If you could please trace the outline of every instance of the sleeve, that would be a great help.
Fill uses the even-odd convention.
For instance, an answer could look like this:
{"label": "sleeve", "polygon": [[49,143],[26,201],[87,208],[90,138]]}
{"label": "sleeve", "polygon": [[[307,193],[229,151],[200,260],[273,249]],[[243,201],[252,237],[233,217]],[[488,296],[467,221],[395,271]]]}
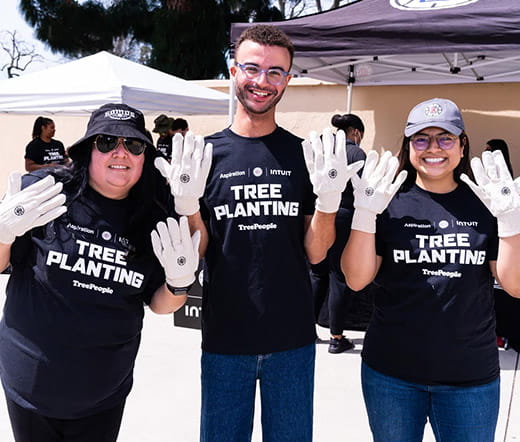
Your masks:
{"label": "sleeve", "polygon": [[33,141],[29,142],[26,147],[25,149],[25,153],[24,157],[25,159],[29,159],[35,162],[36,162],[40,161],[38,157],[38,148],[36,144],[33,139]]}
{"label": "sleeve", "polygon": [[63,143],[61,141],[57,140],[56,141],[57,145],[58,144],[59,151],[65,161],[66,157],[67,159],[67,154]]}
{"label": "sleeve", "polygon": [[312,188],[312,184],[311,184],[309,179],[307,184],[306,182],[306,187],[305,198],[303,202],[303,214],[306,215],[313,215],[315,211],[315,202],[317,197],[316,196],[313,192]]}
{"label": "sleeve", "polygon": [[146,305],[149,305],[153,296],[157,289],[163,285],[165,281],[165,275],[163,267],[160,264],[154,255],[151,259],[153,259],[154,265],[152,266],[151,275],[148,282],[142,295],[143,301]]}
{"label": "sleeve", "polygon": [[498,228],[496,218],[493,217],[493,230],[490,236],[490,238],[486,254],[487,254],[489,262],[490,261],[496,261],[498,257],[498,249],[499,245]]}
{"label": "sleeve", "polygon": [[381,214],[382,215],[377,215],[376,220],[376,229],[375,238],[376,256],[384,256],[385,245],[383,240],[384,236],[383,229],[384,231],[384,218],[386,211]]}

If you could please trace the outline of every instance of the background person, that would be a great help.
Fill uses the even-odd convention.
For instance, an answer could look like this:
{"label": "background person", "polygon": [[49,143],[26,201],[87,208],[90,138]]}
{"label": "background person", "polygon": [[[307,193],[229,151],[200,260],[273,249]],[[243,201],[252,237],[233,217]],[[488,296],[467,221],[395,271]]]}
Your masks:
{"label": "background person", "polygon": [[520,198],[500,152],[483,152],[482,160],[475,158],[471,163],[477,185],[471,181],[469,141],[460,111],[453,101],[436,98],[417,104],[409,114],[399,155],[399,175],[392,185],[392,179],[398,167],[397,160],[387,151],[377,164],[377,152],[369,152],[361,179],[353,178],[355,208],[351,234],[342,258],[342,264],[348,284],[357,291],[373,280],[378,286],[374,314],[366,334],[362,354],[362,388],[374,441],[403,440],[421,442],[426,421],[430,421],[436,440],[493,442],[499,408],[499,366],[493,306],[493,275],[513,296],[519,296],[520,270],[516,264],[520,256]]}
{"label": "background person", "polygon": [[490,139],[486,143],[485,151],[490,151],[492,152],[497,150],[501,151],[511,176],[514,176],[514,174],[510,158],[509,148],[505,140],[501,139]]}
{"label": "background person", "polygon": [[25,169],[29,172],[42,168],[59,165],[66,164],[68,159],[63,143],[53,138],[55,134],[55,124],[52,119],[39,116],[34,122],[32,134],[32,141],[26,146],[25,153]]}
{"label": "background person", "polygon": [[71,167],[40,170],[25,176],[13,175],[10,180],[8,193],[0,205],[0,269],[12,263],[3,318],[0,324],[0,375],[7,399],[7,406],[16,442],[112,442],[116,440],[126,399],[132,386],[134,364],[139,345],[145,302],[156,313],[168,313],[180,308],[186,300],[186,287],[193,282],[197,263],[198,233],[192,243],[186,218],[182,218],[179,225],[169,215],[170,193],[152,164],[157,155],[150,139],[146,134],[142,112],[123,104],[106,104],[92,113],[85,136],[70,147]]}
{"label": "background person", "polygon": [[188,123],[185,119],[181,118],[177,118],[172,122],[171,129],[173,134],[178,133],[179,133],[184,136],[185,136],[189,129]]}
{"label": "background person", "polygon": [[172,126],[174,119],[165,115],[166,114],[160,114],[154,121],[154,127],[151,131],[159,134],[159,138],[158,138],[156,143],[156,147],[160,154],[164,157],[169,161],[171,161],[172,153],[172,137],[175,132],[172,130]]}
{"label": "background person", "polygon": [[[498,346],[507,349],[511,347],[518,351],[520,350],[520,327],[518,321],[520,314],[520,300],[509,296],[502,288],[499,283],[495,280],[494,288],[495,300],[496,326],[497,342]],[[513,170],[510,159],[509,149],[507,143],[502,139],[492,139],[487,141],[485,151],[501,151],[511,176],[514,176]]]}
{"label": "background person", "polygon": [[[320,306],[320,300],[327,300],[328,308],[328,319],[331,337],[329,343],[329,353],[340,353],[354,348],[354,343],[343,335],[345,320],[347,314],[352,304],[352,299],[355,294],[346,284],[340,264],[341,255],[348,239],[353,211],[353,192],[352,185],[350,181],[342,194],[340,207],[336,215],[335,223],[336,237],[334,243],[327,253],[327,258],[316,265],[311,265],[311,281],[317,308],[315,314],[319,316]],[[357,161],[362,161],[366,158],[366,154],[359,146],[364,134],[365,129],[362,121],[356,114],[335,114],[331,120],[331,124],[338,129],[343,130],[346,136],[347,162],[351,164]]]}
{"label": "background person", "polygon": [[[181,135],[175,134],[172,165],[159,158],[156,163],[170,183],[178,214],[189,216],[191,227],[202,231],[202,248],[206,250],[202,304],[201,415],[200,439],[204,442],[249,441],[252,434],[256,386],[258,381],[262,403],[262,432],[264,442],[283,441],[303,442],[312,440],[315,343],[316,339],[312,296],[306,258],[313,262],[322,261],[334,238],[334,220],[346,182],[363,164],[347,166],[344,134],[341,130],[335,140],[330,130],[324,132],[323,143],[315,132],[302,146],[302,140],[277,125],[274,111],[287,86],[294,48],[287,36],[275,26],[255,25],[243,32],[236,45],[235,64],[230,69],[239,103],[232,126],[207,138],[207,147],[201,139],[180,153],[175,147]],[[199,160],[208,156],[212,145],[212,168],[195,167]],[[204,194],[203,216],[199,208],[199,199]],[[185,142],[193,138],[188,131]]]}

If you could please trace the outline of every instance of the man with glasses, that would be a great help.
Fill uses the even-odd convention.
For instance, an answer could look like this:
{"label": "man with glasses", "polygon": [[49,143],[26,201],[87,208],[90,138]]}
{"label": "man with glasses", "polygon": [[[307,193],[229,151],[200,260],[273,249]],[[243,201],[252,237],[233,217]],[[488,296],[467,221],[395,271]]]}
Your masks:
{"label": "man with glasses", "polygon": [[[252,436],[256,383],[261,387],[263,441],[312,441],[314,370],[316,338],[312,295],[306,260],[317,263],[323,259],[335,236],[334,220],[346,182],[362,165],[347,166],[344,133],[335,144],[331,130],[324,134],[323,141],[315,134],[302,145],[302,140],[275,124],[275,109],[287,87],[294,49],[291,40],[274,26],[256,25],[247,29],[236,43],[236,63],[229,68],[238,101],[234,122],[230,127],[207,138],[205,147],[198,142],[194,148],[188,133],[182,157],[170,166],[164,161],[155,162],[164,175],[170,179],[178,214],[189,216],[191,228],[202,231],[202,249],[206,251],[202,308],[202,391],[201,442],[249,441]],[[204,191],[203,208],[199,212],[199,202],[194,191],[191,199],[176,192],[182,185],[195,187],[197,168],[180,173],[174,164],[194,164],[208,153],[213,145],[212,164]],[[206,174],[201,172],[199,181],[204,182]]]}

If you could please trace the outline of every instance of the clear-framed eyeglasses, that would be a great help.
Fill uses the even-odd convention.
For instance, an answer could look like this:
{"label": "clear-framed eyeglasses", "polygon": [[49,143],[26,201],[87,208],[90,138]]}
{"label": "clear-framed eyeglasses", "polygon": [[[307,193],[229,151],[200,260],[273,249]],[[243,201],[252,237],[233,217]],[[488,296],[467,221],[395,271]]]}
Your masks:
{"label": "clear-framed eyeglasses", "polygon": [[418,151],[423,151],[428,149],[433,140],[441,150],[449,150],[453,148],[455,144],[458,139],[456,136],[447,134],[441,134],[433,136],[424,135],[420,134],[421,135],[415,135],[411,137],[410,141],[414,149]]}
{"label": "clear-framed eyeglasses", "polygon": [[235,65],[241,69],[247,79],[252,80],[258,79],[264,72],[268,83],[274,86],[280,85],[289,74],[290,73],[280,68],[274,68],[262,69],[255,64],[248,63],[244,64],[239,63],[235,61]]}

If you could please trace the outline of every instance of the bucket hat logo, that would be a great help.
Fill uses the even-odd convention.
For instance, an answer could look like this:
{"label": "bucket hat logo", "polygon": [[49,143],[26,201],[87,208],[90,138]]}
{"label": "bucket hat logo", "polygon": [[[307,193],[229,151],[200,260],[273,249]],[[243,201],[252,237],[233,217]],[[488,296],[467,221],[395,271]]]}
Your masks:
{"label": "bucket hat logo", "polygon": [[79,157],[79,153],[85,148],[91,147],[93,138],[97,135],[102,134],[115,137],[132,138],[139,140],[153,147],[153,142],[146,130],[144,116],[141,111],[123,103],[108,103],[93,111],[87,125],[87,129],[85,135],[75,143],[68,148],[69,156],[74,160]]}
{"label": "bucket hat logo", "polygon": [[122,109],[112,109],[110,110],[105,112],[104,116],[107,118],[118,120],[128,120],[136,117],[135,113],[133,111]]}

